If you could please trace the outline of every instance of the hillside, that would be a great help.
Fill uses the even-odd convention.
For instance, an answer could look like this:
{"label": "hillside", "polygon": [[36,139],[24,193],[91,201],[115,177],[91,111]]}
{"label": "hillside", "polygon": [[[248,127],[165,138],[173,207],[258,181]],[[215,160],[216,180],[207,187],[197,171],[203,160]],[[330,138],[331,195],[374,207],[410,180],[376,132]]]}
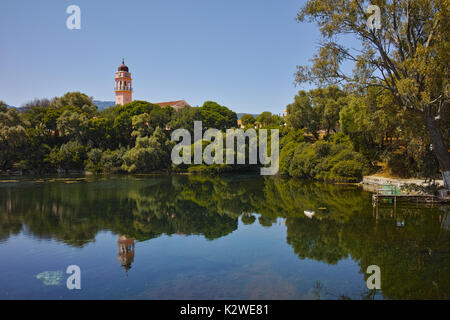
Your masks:
{"label": "hillside", "polygon": [[98,108],[98,110],[103,110],[107,108],[115,105],[115,102],[113,101],[107,101],[93,100],[94,104],[96,104]]}

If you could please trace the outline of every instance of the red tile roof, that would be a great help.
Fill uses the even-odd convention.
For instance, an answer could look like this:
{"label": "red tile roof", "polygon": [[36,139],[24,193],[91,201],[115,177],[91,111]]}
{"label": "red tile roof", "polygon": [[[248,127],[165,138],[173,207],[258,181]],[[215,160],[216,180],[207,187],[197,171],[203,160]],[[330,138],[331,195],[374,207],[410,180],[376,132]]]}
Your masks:
{"label": "red tile roof", "polygon": [[182,100],[177,100],[179,101],[173,101],[154,103],[162,107],[170,106],[176,109],[177,111],[182,108],[188,106],[188,107],[190,106],[186,101]]}

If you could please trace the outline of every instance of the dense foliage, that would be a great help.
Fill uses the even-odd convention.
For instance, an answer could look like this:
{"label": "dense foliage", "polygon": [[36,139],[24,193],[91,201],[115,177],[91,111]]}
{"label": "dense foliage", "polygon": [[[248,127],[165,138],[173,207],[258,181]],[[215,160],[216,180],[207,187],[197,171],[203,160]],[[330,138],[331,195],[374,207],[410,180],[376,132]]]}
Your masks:
{"label": "dense foliage", "polygon": [[[215,102],[207,101],[200,107],[183,108],[177,112],[171,107],[162,107],[145,101],[136,101],[122,106],[118,105],[99,111],[91,98],[82,93],[72,92],[52,100],[35,100],[28,103],[20,110],[8,108],[3,103],[0,110],[0,171],[19,171],[36,174],[85,170],[98,173],[147,173],[157,171],[171,171],[213,175],[231,172],[255,172],[262,164],[194,164],[194,143],[201,143],[204,151],[212,142],[205,140],[194,142],[193,137],[194,121],[202,121],[203,132],[209,128],[217,128],[223,132],[223,146],[226,147],[227,129],[238,127],[236,113]],[[434,178],[439,174],[437,161],[430,149],[424,126],[414,117],[405,118],[394,110],[395,101],[388,90],[380,91],[370,89],[356,93],[333,86],[327,88],[299,92],[292,103],[287,106],[287,118],[266,111],[255,117],[245,114],[240,121],[245,129],[255,129],[258,137],[260,129],[278,129],[280,136],[279,174],[302,178],[331,181],[360,181],[363,175],[375,171],[380,162],[390,169],[392,174]],[[170,138],[172,131],[181,127],[191,132],[192,144],[191,153],[192,165],[171,165],[171,151],[175,144]],[[234,154],[248,156],[249,145],[258,143],[245,138],[245,147],[240,149],[235,146]]]}
{"label": "dense foliage", "polygon": [[[308,0],[302,7],[297,16],[299,22],[315,22],[319,27],[322,39],[318,51],[308,65],[298,66],[296,81],[300,84],[305,83],[315,83],[321,87],[332,84],[339,84],[357,91],[375,87],[378,92],[387,91],[390,95],[389,109],[398,114],[401,121],[416,123],[408,128],[417,127],[416,137],[420,137],[419,145],[422,155],[424,142],[432,145],[432,152],[439,166],[446,185],[450,188],[450,132],[449,87],[450,18],[450,2],[445,0],[380,0],[376,1],[360,0],[337,1],[331,0]],[[369,16],[366,11],[369,5],[377,5],[381,11],[381,28],[369,28],[367,24]],[[345,40],[349,35],[359,42],[355,49],[354,41],[350,47]],[[380,115],[374,114],[373,121]],[[418,132],[427,134],[420,136]]]}

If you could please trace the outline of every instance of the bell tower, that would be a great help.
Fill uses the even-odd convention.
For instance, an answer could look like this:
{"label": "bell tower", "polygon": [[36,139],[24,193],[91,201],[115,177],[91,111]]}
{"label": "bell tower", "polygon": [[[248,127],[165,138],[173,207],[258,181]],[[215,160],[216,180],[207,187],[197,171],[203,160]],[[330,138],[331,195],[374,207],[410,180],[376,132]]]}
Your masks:
{"label": "bell tower", "polygon": [[128,67],[125,64],[123,58],[122,65],[118,66],[118,70],[115,74],[115,97],[116,95],[115,101],[116,105],[123,105],[132,102],[132,81],[131,74]]}

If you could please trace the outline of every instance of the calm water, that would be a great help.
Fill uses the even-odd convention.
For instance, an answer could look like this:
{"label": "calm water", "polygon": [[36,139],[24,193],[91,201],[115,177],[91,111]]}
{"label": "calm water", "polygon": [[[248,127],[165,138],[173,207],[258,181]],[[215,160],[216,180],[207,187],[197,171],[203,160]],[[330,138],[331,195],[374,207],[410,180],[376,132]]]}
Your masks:
{"label": "calm water", "polygon": [[[48,299],[52,298],[79,299],[343,299],[450,299],[450,212],[448,207],[400,206],[395,209],[389,204],[373,209],[370,194],[356,187],[249,176],[237,176],[226,178],[212,178],[183,176],[159,177],[103,177],[8,180],[0,182],[0,299]],[[365,271],[370,264],[381,267],[381,290],[374,292],[367,289]],[[70,264],[81,267],[81,290],[68,290],[66,269]]]}

